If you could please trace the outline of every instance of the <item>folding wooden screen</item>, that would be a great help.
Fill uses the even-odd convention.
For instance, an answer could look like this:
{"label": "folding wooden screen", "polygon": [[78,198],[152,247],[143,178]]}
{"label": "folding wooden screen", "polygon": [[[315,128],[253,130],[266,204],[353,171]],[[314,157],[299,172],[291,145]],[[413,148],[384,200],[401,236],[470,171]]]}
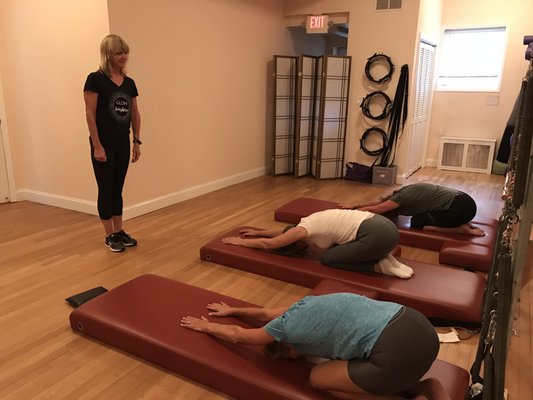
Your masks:
{"label": "folding wooden screen", "polygon": [[349,89],[351,56],[323,56],[319,57],[303,56],[298,57],[274,56],[275,72],[275,121],[273,167],[273,175],[292,173],[296,177],[312,174],[316,179],[338,178],[343,177],[345,139]]}
{"label": "folding wooden screen", "polygon": [[351,58],[347,56],[324,56],[319,59],[318,73],[319,79],[316,83],[320,89],[320,95],[317,102],[318,110],[318,117],[315,117],[317,124],[313,138],[313,156],[314,160],[311,173],[317,179],[336,178],[342,178],[344,169],[344,160],[345,140],[348,104]]}
{"label": "folding wooden screen", "polygon": [[299,61],[297,84],[296,113],[295,134],[295,164],[294,173],[295,177],[299,177],[311,174],[313,147],[313,141],[315,121],[316,93],[317,85],[317,74],[318,58],[309,56],[300,56]]}
{"label": "folding wooden screen", "polygon": [[293,173],[294,169],[294,146],[296,95],[296,86],[298,62],[298,57],[286,56],[274,56],[274,77],[275,87],[274,92],[275,100],[274,111],[275,109],[273,157],[272,156],[273,164],[272,171],[274,175]]}

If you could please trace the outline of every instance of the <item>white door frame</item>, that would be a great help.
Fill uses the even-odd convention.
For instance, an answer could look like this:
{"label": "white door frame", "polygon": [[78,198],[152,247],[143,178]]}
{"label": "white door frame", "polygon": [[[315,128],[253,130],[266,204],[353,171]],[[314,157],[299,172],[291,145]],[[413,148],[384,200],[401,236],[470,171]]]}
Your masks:
{"label": "white door frame", "polygon": [[[417,48],[416,57],[415,81],[413,111],[413,117],[411,121],[411,129],[409,135],[409,145],[407,153],[406,165],[406,169],[404,173],[404,178],[408,177],[420,168],[425,166],[430,119],[433,90],[433,77],[435,65],[436,44],[430,42],[420,37]],[[423,57],[422,50],[425,50],[429,57]]]}
{"label": "white door frame", "polygon": [[0,74],[0,170],[0,203],[8,201],[13,202],[17,201],[16,190],[11,153],[11,149],[9,141],[9,135],[4,100],[2,78]]}

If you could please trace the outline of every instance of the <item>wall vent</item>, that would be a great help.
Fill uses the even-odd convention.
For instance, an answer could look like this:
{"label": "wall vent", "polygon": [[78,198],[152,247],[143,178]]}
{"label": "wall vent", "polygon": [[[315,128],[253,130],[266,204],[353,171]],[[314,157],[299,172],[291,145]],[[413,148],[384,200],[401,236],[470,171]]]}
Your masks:
{"label": "wall vent", "polygon": [[376,9],[377,11],[390,10],[398,10],[402,8],[402,0],[376,0]]}
{"label": "wall vent", "polygon": [[464,138],[458,137],[441,137],[440,140],[438,164],[438,169],[459,171],[472,172],[477,172],[491,174],[495,145],[496,140],[492,139]]}

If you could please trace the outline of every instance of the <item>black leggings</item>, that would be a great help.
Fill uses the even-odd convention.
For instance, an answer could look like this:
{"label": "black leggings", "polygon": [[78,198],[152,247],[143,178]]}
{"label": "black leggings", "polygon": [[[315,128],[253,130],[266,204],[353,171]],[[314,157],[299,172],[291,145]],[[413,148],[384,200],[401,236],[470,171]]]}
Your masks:
{"label": "black leggings", "polygon": [[467,194],[460,191],[455,197],[449,209],[447,210],[443,210],[429,211],[425,213],[412,216],[410,225],[414,228],[421,229],[425,226],[448,227],[458,227],[471,221],[476,216],[477,208],[475,201]]}
{"label": "black leggings", "polygon": [[328,266],[341,269],[364,272],[370,272],[374,271],[374,264],[379,260],[385,257],[395,248],[399,241],[399,235],[398,230],[394,223],[388,219],[380,215],[376,215],[363,221],[359,227],[357,233],[355,240],[344,244],[337,245],[326,250],[321,257],[321,263]]}
{"label": "black leggings", "polygon": [[98,199],[97,204],[99,217],[103,220],[108,220],[115,216],[121,216],[123,211],[123,205],[122,192],[125,179],[129,164],[130,150],[129,136],[125,135],[116,140],[112,143],[103,145],[106,153],[107,161],[105,162],[98,161],[94,159],[94,150],[91,138],[90,140],[91,158],[94,172],[98,187]]}
{"label": "black leggings", "polygon": [[439,340],[434,328],[426,317],[419,312],[409,307],[404,307],[397,316],[390,321],[377,340],[368,358],[364,359],[353,359],[348,362],[348,373],[352,381],[367,392],[378,395],[393,394],[408,390],[414,386],[429,369],[436,358],[439,350]]}

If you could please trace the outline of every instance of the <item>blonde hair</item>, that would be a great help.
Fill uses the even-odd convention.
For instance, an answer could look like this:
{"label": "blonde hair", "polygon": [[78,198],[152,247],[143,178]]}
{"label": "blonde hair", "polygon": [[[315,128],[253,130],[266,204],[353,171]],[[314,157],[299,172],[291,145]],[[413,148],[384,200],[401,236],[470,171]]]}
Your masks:
{"label": "blonde hair", "polygon": [[[129,54],[130,49],[127,43],[118,35],[110,34],[105,37],[102,41],[100,47],[100,55],[101,57],[100,68],[105,74],[109,76],[111,72],[111,65],[112,57],[118,54],[124,53]],[[126,76],[126,71],[124,70],[121,72]]]}

